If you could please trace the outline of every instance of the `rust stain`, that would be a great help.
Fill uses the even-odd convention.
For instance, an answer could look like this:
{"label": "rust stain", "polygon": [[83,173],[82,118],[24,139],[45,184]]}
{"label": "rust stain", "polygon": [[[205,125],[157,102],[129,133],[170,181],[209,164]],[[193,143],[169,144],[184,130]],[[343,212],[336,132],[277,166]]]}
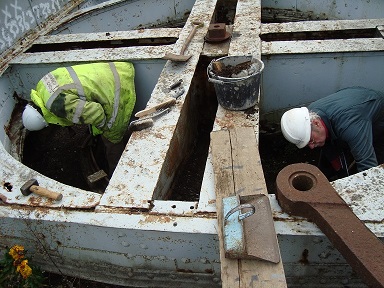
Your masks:
{"label": "rust stain", "polygon": [[156,134],[155,132],[155,137],[160,139],[164,139],[168,138],[166,137],[161,133],[157,132]]}
{"label": "rust stain", "polygon": [[0,200],[5,203],[7,202],[7,197],[5,195],[1,194],[0,195]]}
{"label": "rust stain", "polygon": [[301,256],[302,256],[300,260],[298,261],[301,263],[307,265],[309,264],[309,260],[308,259],[309,253],[308,249],[304,249]]}
{"label": "rust stain", "polygon": [[52,199],[40,197],[32,196],[30,196],[29,200],[28,198],[28,203],[33,206],[40,206],[44,204],[53,204],[54,200]]}
{"label": "rust stain", "polygon": [[174,219],[172,217],[164,215],[160,215],[148,214],[147,216],[146,214],[145,220],[141,220],[140,223],[140,224],[153,223],[155,222],[164,224],[165,223],[170,223],[174,222]]}

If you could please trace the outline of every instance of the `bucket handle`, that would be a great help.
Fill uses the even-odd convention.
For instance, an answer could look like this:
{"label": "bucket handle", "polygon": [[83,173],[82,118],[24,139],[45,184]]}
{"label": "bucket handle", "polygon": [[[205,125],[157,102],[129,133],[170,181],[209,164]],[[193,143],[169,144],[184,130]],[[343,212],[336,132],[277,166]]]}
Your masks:
{"label": "bucket handle", "polygon": [[244,81],[244,79],[237,80],[233,81],[225,81],[225,82],[221,80],[217,80],[217,79],[211,77],[211,74],[210,76],[208,72],[208,81],[214,83],[222,85],[225,83],[234,83],[242,81]]}
{"label": "bucket handle", "polygon": [[[241,79],[233,81],[228,81],[224,82],[224,81],[213,78],[212,79],[212,74],[211,76],[210,71],[207,71],[208,81],[214,83],[221,85],[223,85],[225,83],[234,83],[242,81],[244,81],[244,79]],[[261,63],[261,67],[259,72],[257,73],[261,73],[263,71],[264,67],[264,63],[260,60],[258,61]],[[211,68],[211,64],[210,63],[209,68]],[[213,61],[212,59],[211,63]]]}

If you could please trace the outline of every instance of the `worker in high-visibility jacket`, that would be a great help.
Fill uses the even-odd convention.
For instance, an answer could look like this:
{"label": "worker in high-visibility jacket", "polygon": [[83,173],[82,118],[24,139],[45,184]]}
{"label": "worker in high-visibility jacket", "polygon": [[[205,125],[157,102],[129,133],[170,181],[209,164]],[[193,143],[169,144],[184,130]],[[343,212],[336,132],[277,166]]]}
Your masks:
{"label": "worker in high-visibility jacket", "polygon": [[36,89],[31,89],[31,99],[33,103],[27,105],[22,116],[24,126],[27,130],[34,131],[42,129],[50,124],[54,124],[62,126],[71,126],[75,124],[90,124],[93,136],[101,134],[106,151],[110,172],[114,170],[124,148],[121,143],[128,126],[129,122],[136,100],[134,81],[134,68],[132,64],[127,62],[111,62],[109,63],[98,63],[82,64],[69,67],[61,67],[45,75],[37,84]]}

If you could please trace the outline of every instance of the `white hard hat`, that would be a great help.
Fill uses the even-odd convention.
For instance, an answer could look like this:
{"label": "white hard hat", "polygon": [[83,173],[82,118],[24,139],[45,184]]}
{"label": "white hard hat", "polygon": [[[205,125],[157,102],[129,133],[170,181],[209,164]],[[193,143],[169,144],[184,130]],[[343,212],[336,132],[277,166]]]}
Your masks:
{"label": "white hard hat", "polygon": [[40,113],[33,107],[31,105],[27,104],[23,112],[22,117],[24,127],[28,130],[33,131],[37,131],[42,129],[48,126],[48,124]]}
{"label": "white hard hat", "polygon": [[300,108],[294,108],[289,110],[285,112],[281,118],[281,129],[284,136],[288,141],[294,144],[299,148],[303,148],[309,143],[311,134],[311,125],[309,113],[308,109],[305,106]]}

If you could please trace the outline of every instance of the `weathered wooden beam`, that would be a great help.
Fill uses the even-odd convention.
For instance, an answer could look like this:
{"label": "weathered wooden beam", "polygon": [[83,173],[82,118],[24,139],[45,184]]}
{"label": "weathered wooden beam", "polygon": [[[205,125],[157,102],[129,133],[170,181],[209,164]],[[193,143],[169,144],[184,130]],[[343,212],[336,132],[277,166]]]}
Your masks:
{"label": "weathered wooden beam", "polygon": [[258,150],[255,133],[253,127],[240,127],[227,130],[220,130],[211,133],[211,146],[213,166],[215,177],[216,202],[218,222],[220,228],[218,232],[220,244],[221,275],[223,288],[228,287],[232,288],[239,287],[287,287],[286,284],[282,261],[277,264],[261,260],[230,259],[225,257],[223,233],[221,225],[223,219],[222,206],[222,198],[237,195],[267,194],[267,191]]}

